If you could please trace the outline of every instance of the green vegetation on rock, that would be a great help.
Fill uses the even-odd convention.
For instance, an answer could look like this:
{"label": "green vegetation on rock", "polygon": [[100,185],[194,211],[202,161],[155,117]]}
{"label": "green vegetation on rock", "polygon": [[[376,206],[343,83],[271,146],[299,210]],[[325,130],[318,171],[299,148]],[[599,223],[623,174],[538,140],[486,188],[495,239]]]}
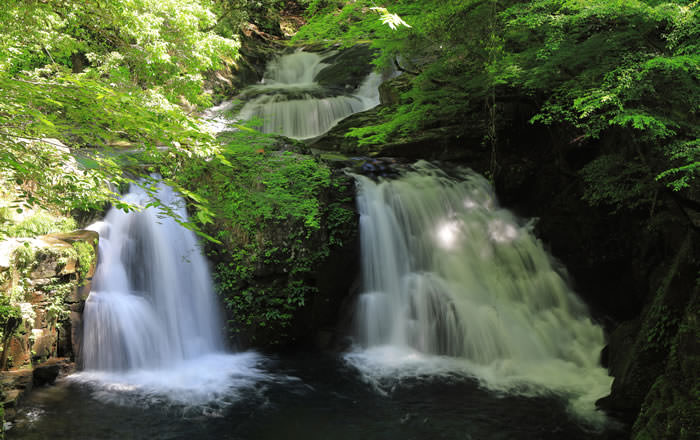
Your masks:
{"label": "green vegetation on rock", "polygon": [[220,244],[208,243],[209,256],[215,263],[214,278],[232,320],[230,329],[250,343],[261,345],[273,345],[294,340],[292,325],[298,312],[305,307],[317,291],[313,280],[314,272],[328,255],[331,246],[342,246],[344,239],[354,224],[354,214],[342,205],[342,201],[331,202],[331,191],[338,190],[338,180],[347,180],[347,176],[334,177],[330,169],[308,153],[303,145],[293,141],[262,134],[241,126],[240,131],[224,133],[220,140],[224,147],[222,157],[212,160],[189,161],[173,177],[185,190],[184,194],[194,200],[208,200],[206,208],[214,217],[200,216],[201,211],[195,212],[194,219]]}
{"label": "green vegetation on rock", "polygon": [[76,241],[71,244],[75,250],[78,263],[78,278],[83,284],[89,272],[93,267],[95,263],[96,253],[93,245],[83,241]]}

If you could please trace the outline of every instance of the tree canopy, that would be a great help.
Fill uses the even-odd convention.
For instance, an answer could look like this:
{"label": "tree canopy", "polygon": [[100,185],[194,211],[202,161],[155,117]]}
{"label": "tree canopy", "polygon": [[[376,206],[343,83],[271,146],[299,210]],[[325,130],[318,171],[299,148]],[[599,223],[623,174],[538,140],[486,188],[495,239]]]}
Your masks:
{"label": "tree canopy", "polygon": [[[139,156],[138,162],[165,164],[195,154],[211,154],[215,147],[212,137],[202,129],[190,109],[211,105],[210,93],[204,90],[202,73],[221,66],[223,60],[237,56],[238,41],[234,38],[227,38],[212,32],[217,16],[205,1],[157,0],[42,1],[9,0],[0,12],[0,117],[0,161],[3,165],[0,175],[4,186],[13,187],[16,207],[36,204],[64,211],[91,208],[116,197],[104,184],[105,179],[118,184],[124,181],[128,155],[117,151],[126,149]],[[69,152],[61,144],[71,146]]]}

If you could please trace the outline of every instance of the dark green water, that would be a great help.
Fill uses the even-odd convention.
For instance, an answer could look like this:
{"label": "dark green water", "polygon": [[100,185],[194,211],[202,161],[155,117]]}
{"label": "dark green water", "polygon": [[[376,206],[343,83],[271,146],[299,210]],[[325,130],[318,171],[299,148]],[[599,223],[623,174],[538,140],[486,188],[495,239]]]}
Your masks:
{"label": "dark green water", "polygon": [[63,381],[55,386],[36,390],[25,402],[14,427],[8,433],[8,439],[242,439],[258,440],[301,439],[307,440],[344,439],[350,440],[409,439],[561,439],[572,440],[625,438],[619,431],[593,432],[582,426],[567,413],[564,401],[555,397],[524,397],[495,394],[481,388],[473,381],[465,377],[420,378],[398,381],[383,393],[365,384],[357,370],[335,357],[320,355],[306,355],[278,359],[260,358],[258,365],[262,371],[274,371],[274,374],[262,374],[250,385],[234,391],[218,405],[190,408],[152,399],[149,403],[124,400],[120,404],[103,399],[104,390],[82,384]]}

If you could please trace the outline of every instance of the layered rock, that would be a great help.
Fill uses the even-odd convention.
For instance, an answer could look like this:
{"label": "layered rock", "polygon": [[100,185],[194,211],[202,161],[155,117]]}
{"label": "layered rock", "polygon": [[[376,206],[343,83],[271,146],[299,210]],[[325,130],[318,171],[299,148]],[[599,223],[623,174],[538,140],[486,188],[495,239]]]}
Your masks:
{"label": "layered rock", "polygon": [[57,356],[74,358],[79,354],[80,344],[79,338],[80,316],[90,290],[90,282],[96,266],[98,235],[92,231],[77,231],[72,233],[47,235],[31,239],[12,239],[0,244],[0,286],[3,295],[9,296],[11,303],[18,304],[22,311],[22,323],[16,333],[10,337],[8,351],[5,355],[9,367],[16,368],[30,365]]}

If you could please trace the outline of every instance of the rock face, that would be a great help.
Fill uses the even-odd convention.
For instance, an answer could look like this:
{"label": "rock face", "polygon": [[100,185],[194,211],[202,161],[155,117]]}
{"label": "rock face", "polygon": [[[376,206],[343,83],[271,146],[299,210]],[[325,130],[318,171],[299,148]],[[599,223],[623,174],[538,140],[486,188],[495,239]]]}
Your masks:
{"label": "rock face", "polygon": [[638,318],[621,323],[611,334],[609,345],[609,370],[615,378],[610,395],[599,402],[601,407],[632,425],[632,439],[692,439],[700,430],[700,380],[700,328],[698,321],[700,306],[700,289],[695,279],[697,275],[696,257],[692,250],[698,247],[696,233],[689,231],[677,245],[676,255],[656,271],[650,282],[658,287]]}
{"label": "rock face", "polygon": [[90,291],[90,283],[97,261],[98,233],[91,231],[77,231],[72,233],[47,235],[32,239],[13,239],[0,244],[0,286],[2,294],[11,298],[11,303],[19,304],[22,311],[22,324],[9,341],[8,353],[6,353],[7,367],[17,368],[40,362],[56,356],[75,358],[79,353],[80,343],[79,339],[80,315]]}
{"label": "rock face", "polygon": [[700,431],[700,382],[697,375],[700,369],[700,293],[696,287],[692,294],[691,301],[680,318],[677,332],[671,343],[667,363],[661,375],[656,378],[646,395],[640,411],[632,429],[633,439],[670,439],[689,440],[696,437]]}
{"label": "rock face", "polygon": [[328,64],[328,66],[319,72],[315,79],[322,86],[342,92],[356,89],[372,70],[372,66],[371,62],[375,55],[368,45],[359,44],[340,51],[324,60],[324,64]]}

